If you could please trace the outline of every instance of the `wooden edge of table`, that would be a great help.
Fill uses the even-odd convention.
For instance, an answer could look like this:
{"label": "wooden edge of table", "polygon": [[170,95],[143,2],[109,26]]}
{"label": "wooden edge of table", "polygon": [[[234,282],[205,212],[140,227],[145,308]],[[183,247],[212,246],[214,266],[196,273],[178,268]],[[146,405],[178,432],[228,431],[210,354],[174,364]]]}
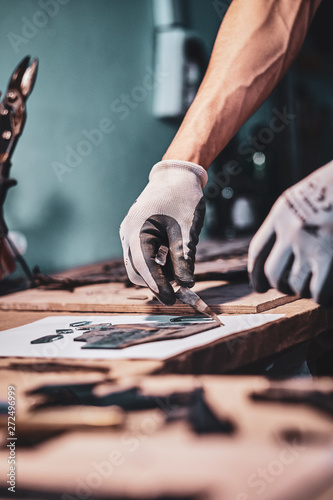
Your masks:
{"label": "wooden edge of table", "polygon": [[285,314],[282,318],[217,340],[207,345],[196,348],[173,357],[166,360],[161,373],[193,373],[222,374],[261,360],[312,339],[322,333],[333,328],[333,308],[323,308],[310,299],[300,299],[293,302],[288,303],[265,312],[262,314]]}
{"label": "wooden edge of table", "polygon": [[[262,314],[285,314],[281,319],[219,339],[209,344],[185,352],[163,361],[140,360],[89,360],[93,371],[95,365],[99,369],[108,368],[112,374],[129,373],[133,374],[137,368],[140,373],[210,373],[215,374],[228,372],[278,353],[315,337],[333,326],[333,308],[329,309],[319,306],[310,299],[301,299],[278,306]],[[0,311],[0,321],[5,319],[5,329],[12,328],[38,320],[50,315],[47,311],[39,312],[23,311],[16,313],[14,317],[8,318],[8,312]],[[8,359],[22,364],[31,362],[35,363],[64,365],[68,364],[80,366],[86,365],[86,360],[55,360],[51,358],[37,361],[36,358],[0,358],[0,366],[4,366],[2,360]],[[56,313],[60,316],[68,315],[68,312]],[[77,315],[87,315],[83,312]]]}

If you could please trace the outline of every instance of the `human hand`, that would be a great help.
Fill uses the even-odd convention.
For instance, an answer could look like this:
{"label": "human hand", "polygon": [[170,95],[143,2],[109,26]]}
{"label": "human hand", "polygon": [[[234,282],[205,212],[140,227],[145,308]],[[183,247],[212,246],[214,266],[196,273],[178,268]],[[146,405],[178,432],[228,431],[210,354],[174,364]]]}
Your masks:
{"label": "human hand", "polygon": [[[165,160],[156,164],[151,171],[148,184],[131,208],[120,226],[120,235],[123,248],[125,266],[130,280],[135,284],[149,287],[161,302],[167,305],[171,305],[177,300],[170,282],[175,280],[180,286],[190,287],[194,286],[194,266],[196,247],[203,222],[205,211],[203,188],[207,182],[207,173],[201,166],[189,162],[173,160]],[[155,259],[161,245],[167,246],[169,250],[165,266],[158,265]]]}
{"label": "human hand", "polygon": [[311,297],[318,303],[325,305],[333,304],[333,160],[287,190],[280,196],[262,225],[252,240],[249,249],[249,261],[248,268],[251,281],[255,290],[259,292],[265,292],[271,287],[276,288],[284,293],[294,293],[302,297]]}

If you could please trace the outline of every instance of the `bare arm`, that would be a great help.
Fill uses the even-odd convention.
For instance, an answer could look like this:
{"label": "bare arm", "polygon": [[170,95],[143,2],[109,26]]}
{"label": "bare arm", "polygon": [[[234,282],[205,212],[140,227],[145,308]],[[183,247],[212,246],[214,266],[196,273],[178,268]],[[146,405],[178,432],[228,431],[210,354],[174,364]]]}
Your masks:
{"label": "bare arm", "polygon": [[214,159],[222,150],[241,126],[265,100],[285,73],[300,50],[310,23],[321,0],[233,0],[220,27],[207,71],[196,97],[186,115],[175,137],[163,158],[189,161],[199,164],[207,170]]}
{"label": "bare arm", "polygon": [[[239,128],[267,97],[284,74],[299,51],[312,18],[320,0],[233,0],[220,28],[206,74],[198,93],[162,161],[155,165],[151,171],[148,184],[128,213],[121,225],[120,232],[126,268],[130,279],[135,284],[148,286],[163,303],[171,305],[177,298],[169,282],[174,280],[181,286],[191,287],[194,283],[194,271],[195,251],[204,217],[204,203],[203,188],[207,181],[206,171],[214,159],[230,140]],[[169,262],[163,267],[156,263],[155,258],[160,246],[167,244],[169,248]]]}

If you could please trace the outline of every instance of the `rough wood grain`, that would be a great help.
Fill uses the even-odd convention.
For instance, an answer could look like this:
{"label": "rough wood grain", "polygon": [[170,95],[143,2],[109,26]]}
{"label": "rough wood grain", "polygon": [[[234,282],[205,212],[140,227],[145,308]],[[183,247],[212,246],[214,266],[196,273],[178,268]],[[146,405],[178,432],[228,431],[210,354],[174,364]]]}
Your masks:
{"label": "rough wood grain", "polygon": [[236,372],[254,362],[273,357],[286,350],[294,347],[314,338],[322,333],[329,332],[333,326],[333,308],[324,308],[316,304],[310,299],[302,299],[275,308],[269,313],[284,314],[285,316],[276,321],[229,336],[202,347],[188,351],[165,361],[162,369],[162,373],[169,373],[218,374]]}
{"label": "rough wood grain", "polygon": [[[333,328],[333,308],[326,309],[317,305],[310,299],[301,299],[277,307],[269,311],[278,314],[284,314],[285,316],[274,322],[244,332],[240,332],[198,349],[193,349],[166,362],[158,364],[152,369],[152,365],[148,367],[149,371],[168,373],[204,373],[219,374],[241,370],[248,365],[278,354],[285,350],[312,339]],[[36,321],[50,315],[68,316],[68,312],[41,311],[27,311],[0,310],[0,331]],[[148,361],[137,362],[130,361],[123,362],[104,362],[111,368],[113,377],[117,373],[127,374],[130,368],[131,373],[140,372]],[[30,364],[42,364],[46,365],[55,361],[50,359],[36,360],[29,358],[19,362]],[[16,366],[20,359],[17,358],[8,358]],[[59,365],[66,364],[67,360],[59,360]],[[95,361],[91,362],[102,366],[101,360]],[[75,365],[75,360],[68,360],[69,364]],[[75,313],[84,316],[86,312]],[[82,365],[81,359],[77,364]],[[43,368],[38,366],[38,370]]]}
{"label": "rough wood grain", "polygon": [[[159,302],[147,288],[127,288],[121,283],[111,283],[107,284],[93,285],[78,288],[71,292],[59,290],[49,290],[33,289],[11,294],[0,298],[0,310],[60,311],[77,312],[112,313],[131,313],[152,314],[156,313],[169,314],[193,314],[193,309],[189,306],[180,302],[171,307],[165,306]],[[254,293],[247,283],[229,283],[225,281],[206,281],[197,283],[194,288],[201,298],[211,306],[214,312],[219,313],[243,314],[261,312],[295,300],[297,297],[285,295],[273,289],[263,294]]]}

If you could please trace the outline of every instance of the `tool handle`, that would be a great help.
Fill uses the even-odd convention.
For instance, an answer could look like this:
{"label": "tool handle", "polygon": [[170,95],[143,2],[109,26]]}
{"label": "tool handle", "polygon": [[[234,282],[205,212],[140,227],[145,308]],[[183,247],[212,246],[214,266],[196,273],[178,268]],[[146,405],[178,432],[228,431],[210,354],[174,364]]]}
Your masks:
{"label": "tool handle", "polygon": [[0,165],[0,238],[5,237],[8,233],[8,229],[6,224],[4,220],[3,209],[4,204],[6,197],[8,189],[16,185],[17,181],[9,178],[9,170],[11,165],[10,161]]}

